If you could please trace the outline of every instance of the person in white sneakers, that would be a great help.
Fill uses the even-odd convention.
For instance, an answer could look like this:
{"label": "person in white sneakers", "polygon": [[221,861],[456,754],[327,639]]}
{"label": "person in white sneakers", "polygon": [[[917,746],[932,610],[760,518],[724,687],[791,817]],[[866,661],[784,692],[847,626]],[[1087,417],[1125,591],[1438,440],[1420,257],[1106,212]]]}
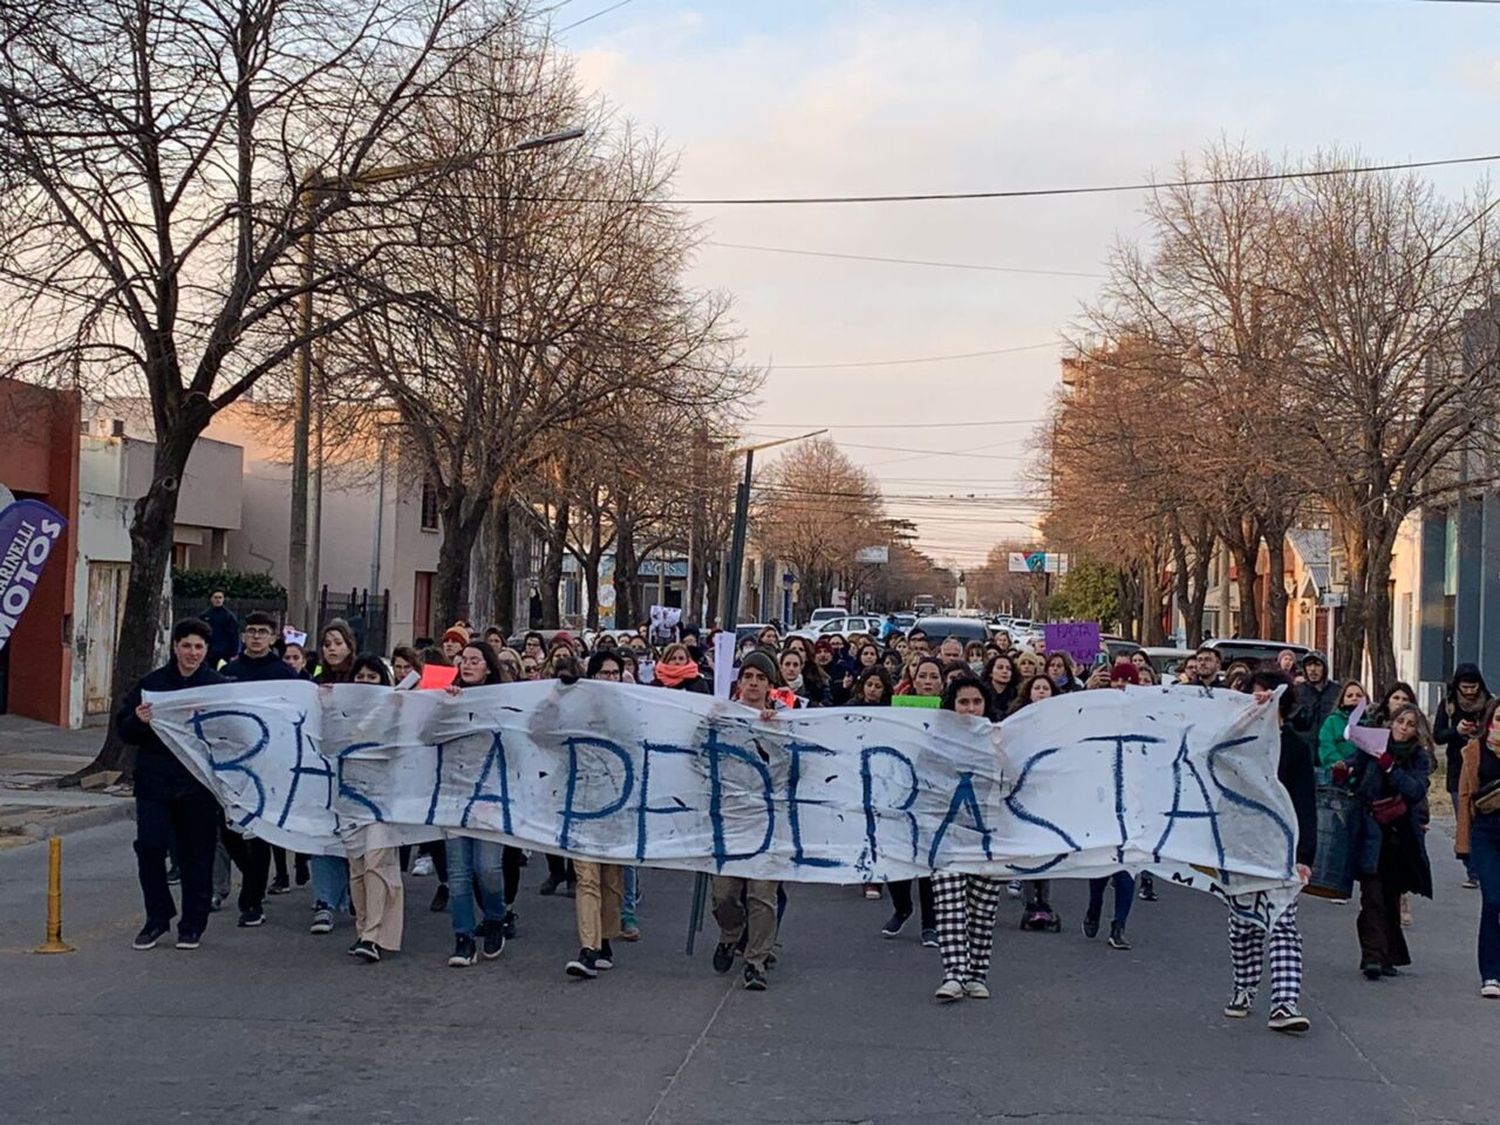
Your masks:
{"label": "person in white sneakers", "polygon": [[1474,737],[1461,750],[1461,769],[1455,808],[1458,825],[1455,847],[1457,855],[1476,876],[1481,895],[1481,913],[1478,938],[1478,953],[1482,998],[1500,1000],[1500,719],[1496,719],[1500,703],[1492,699],[1485,708]]}
{"label": "person in white sneakers", "polygon": [[[964,998],[990,999],[987,983],[998,904],[1004,892],[1005,880],[984,875],[938,871],[932,877],[935,905],[937,935],[943,966],[943,979],[934,996],[945,1003]],[[992,706],[989,691],[976,676],[965,672],[952,678],[943,690],[941,708],[967,717],[986,719]]]}
{"label": "person in white sneakers", "polygon": [[[1295,703],[1290,683],[1278,672],[1256,672],[1251,680],[1252,695],[1261,706],[1270,703],[1277,688],[1286,685],[1278,704],[1282,735],[1277,778],[1288,793],[1296,813],[1298,836],[1295,859],[1297,873],[1305,885],[1317,852],[1316,787],[1310,748],[1290,723]],[[1272,978],[1272,1004],[1267,1027],[1278,1032],[1296,1034],[1309,1031],[1310,1021],[1299,1009],[1303,967],[1302,940],[1297,925],[1297,901],[1293,901],[1270,928],[1269,943]],[[1229,919],[1229,941],[1233,973],[1233,995],[1223,1014],[1231,1018],[1246,1018],[1250,1014],[1262,976],[1267,943],[1266,929],[1232,913]]]}

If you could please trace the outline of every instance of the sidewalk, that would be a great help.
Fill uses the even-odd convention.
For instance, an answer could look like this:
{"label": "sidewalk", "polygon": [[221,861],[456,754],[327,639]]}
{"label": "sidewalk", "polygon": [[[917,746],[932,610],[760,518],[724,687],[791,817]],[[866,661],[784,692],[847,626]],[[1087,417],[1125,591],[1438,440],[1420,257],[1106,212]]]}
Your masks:
{"label": "sidewalk", "polygon": [[58,789],[57,781],[91,762],[105,736],[102,727],[71,731],[13,715],[0,715],[0,848],[15,846],[61,833],[125,818],[134,812],[129,793],[107,790]]}

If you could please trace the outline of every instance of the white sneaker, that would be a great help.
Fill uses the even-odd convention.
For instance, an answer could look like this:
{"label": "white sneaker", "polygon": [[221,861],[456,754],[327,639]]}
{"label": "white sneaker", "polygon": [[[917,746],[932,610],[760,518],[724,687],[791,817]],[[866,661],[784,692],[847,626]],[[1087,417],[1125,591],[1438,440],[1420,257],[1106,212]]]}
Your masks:
{"label": "white sneaker", "polygon": [[955,1001],[964,997],[965,993],[964,985],[959,980],[947,979],[935,990],[935,996],[940,1000],[947,1002]]}
{"label": "white sneaker", "polygon": [[1491,979],[1484,981],[1481,991],[1481,996],[1486,999],[1500,999],[1500,980]]}
{"label": "white sneaker", "polygon": [[413,862],[409,873],[414,876],[431,876],[434,872],[434,865],[430,856],[426,855],[419,855]]}
{"label": "white sneaker", "polygon": [[969,998],[985,1000],[990,999],[990,992],[985,982],[976,980],[964,982],[963,987],[964,995]]}
{"label": "white sneaker", "polygon": [[1019,899],[1022,895],[1023,888],[1021,880],[1010,880],[1007,884],[1007,893],[1009,898],[1014,899]]}

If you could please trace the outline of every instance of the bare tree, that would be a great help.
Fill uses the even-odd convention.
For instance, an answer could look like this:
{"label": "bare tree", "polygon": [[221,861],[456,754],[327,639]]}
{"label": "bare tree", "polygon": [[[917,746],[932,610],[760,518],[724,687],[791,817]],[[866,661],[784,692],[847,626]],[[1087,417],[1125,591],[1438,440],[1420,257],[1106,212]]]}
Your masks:
{"label": "bare tree", "polygon": [[[406,231],[371,220],[353,187],[390,155],[418,107],[447,72],[517,10],[482,0],[368,0],[355,4],[322,0],[39,0],[23,9],[10,6],[0,47],[0,279],[9,291],[14,340],[6,368],[29,378],[67,380],[95,391],[125,390],[149,396],[156,440],[151,484],[136,505],[131,527],[131,570],[114,667],[116,698],[153,663],[179,485],[191,447],[212,417],[316,338],[339,330],[392,299],[377,287],[323,321],[301,316],[304,299],[362,271]],[[299,252],[305,240],[354,226],[367,228],[362,254],[317,266]],[[90,768],[130,766],[123,747],[111,739]],[[442,172],[434,168],[407,183],[411,191]]]}
{"label": "bare tree", "polygon": [[[749,385],[728,357],[735,348],[722,295],[689,292],[679,280],[696,235],[663,200],[672,170],[658,143],[626,125],[612,126],[602,104],[585,100],[546,40],[516,33],[452,72],[441,110],[423,114],[414,160],[469,150],[500,154],[538,134],[584,124],[585,140],[509,158],[499,155],[472,161],[422,198],[416,220],[429,237],[386,261],[385,287],[428,296],[426,307],[397,303],[359,324],[359,386],[375,385],[398,407],[407,444],[417,451],[436,490],[444,533],[436,582],[437,613],[447,620],[466,599],[472,550],[496,497],[521,496],[534,473],[571,475],[570,450],[554,442],[626,395],[685,410],[714,397],[733,398]],[[551,517],[544,584],[556,590],[571,506],[561,495]]]}

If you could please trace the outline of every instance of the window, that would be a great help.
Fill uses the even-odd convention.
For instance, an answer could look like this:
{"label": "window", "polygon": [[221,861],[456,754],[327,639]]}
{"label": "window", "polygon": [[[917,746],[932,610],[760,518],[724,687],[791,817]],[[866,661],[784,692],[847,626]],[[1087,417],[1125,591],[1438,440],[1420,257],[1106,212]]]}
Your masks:
{"label": "window", "polygon": [[423,480],[420,503],[420,528],[425,531],[439,531],[438,497],[435,484],[430,477]]}

